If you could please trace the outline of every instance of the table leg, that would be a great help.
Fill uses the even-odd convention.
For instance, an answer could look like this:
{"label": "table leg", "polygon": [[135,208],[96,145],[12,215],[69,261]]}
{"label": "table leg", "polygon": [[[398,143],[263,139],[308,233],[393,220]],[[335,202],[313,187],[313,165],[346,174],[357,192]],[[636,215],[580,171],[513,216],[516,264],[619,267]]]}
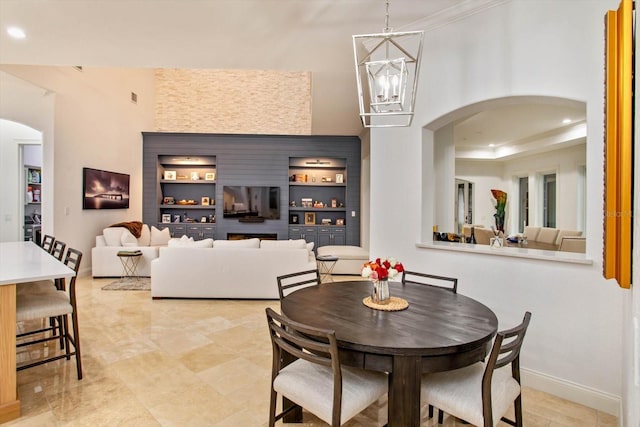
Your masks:
{"label": "table leg", "polygon": [[420,424],[420,396],[421,374],[421,356],[402,356],[396,355],[393,359],[393,370],[389,375],[388,406],[388,426],[418,427]]}
{"label": "table leg", "polygon": [[20,417],[20,402],[17,396],[16,361],[16,284],[0,285],[0,394],[0,424],[16,418]]}

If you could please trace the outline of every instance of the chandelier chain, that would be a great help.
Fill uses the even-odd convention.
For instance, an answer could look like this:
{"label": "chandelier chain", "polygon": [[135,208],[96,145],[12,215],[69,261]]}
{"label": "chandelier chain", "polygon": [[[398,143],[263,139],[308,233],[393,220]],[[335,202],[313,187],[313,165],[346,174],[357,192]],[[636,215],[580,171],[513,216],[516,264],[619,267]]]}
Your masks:
{"label": "chandelier chain", "polygon": [[389,0],[386,0],[386,10],[385,23],[385,27],[383,32],[387,33],[391,31],[391,29],[389,26]]}

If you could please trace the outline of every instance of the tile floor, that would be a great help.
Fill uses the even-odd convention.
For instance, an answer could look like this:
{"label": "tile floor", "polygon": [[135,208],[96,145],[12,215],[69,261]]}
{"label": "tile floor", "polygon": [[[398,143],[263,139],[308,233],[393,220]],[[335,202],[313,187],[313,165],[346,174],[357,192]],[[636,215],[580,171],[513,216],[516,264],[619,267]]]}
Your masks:
{"label": "tile floor", "polygon": [[[156,300],[151,300],[148,291],[104,291],[100,288],[113,280],[82,278],[78,282],[78,292],[84,379],[77,381],[74,361],[62,361],[19,372],[18,381],[23,417],[4,425],[13,426],[205,426],[219,427],[267,426],[271,353],[264,312],[266,306],[278,309],[278,301]],[[616,417],[526,387],[523,391],[524,425],[528,427],[585,426],[601,427],[618,426]],[[386,402],[381,400],[350,421],[347,426],[380,426],[386,423]],[[304,426],[319,426],[326,425],[305,412]],[[18,353],[18,361],[37,356],[44,349]],[[463,426],[461,422],[447,415],[444,426]],[[428,421],[425,416],[423,426],[437,425],[434,419]]]}

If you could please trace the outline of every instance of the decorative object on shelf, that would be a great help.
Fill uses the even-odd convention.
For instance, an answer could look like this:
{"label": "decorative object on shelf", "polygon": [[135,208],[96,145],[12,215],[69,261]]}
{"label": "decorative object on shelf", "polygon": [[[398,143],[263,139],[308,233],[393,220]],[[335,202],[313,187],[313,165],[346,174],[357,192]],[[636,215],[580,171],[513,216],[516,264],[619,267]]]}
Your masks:
{"label": "decorative object on shelf", "polygon": [[205,223],[207,222],[207,218],[206,216],[202,216],[200,221],[201,223]]}
{"label": "decorative object on shelf", "polygon": [[[129,190],[130,176],[126,174],[88,168],[83,168],[83,209],[125,209],[129,208]],[[34,202],[40,201],[40,194],[34,188]]]}
{"label": "decorative object on shelf", "polygon": [[324,202],[318,201],[314,201],[313,206],[315,208],[323,208],[325,207],[323,203]]}
{"label": "decorative object on shelf", "polygon": [[331,225],[331,219],[329,218],[324,218],[322,219],[321,220],[321,224],[324,225]]}
{"label": "decorative object on shelf", "polygon": [[207,196],[201,198],[201,205],[204,206],[208,206],[210,205],[210,201],[209,197],[205,197]]}
{"label": "decorative object on shelf", "polygon": [[424,31],[400,32],[393,32],[389,25],[389,1],[386,0],[385,28],[380,34],[353,35],[353,45],[356,69],[359,107],[361,120],[364,127],[387,127],[410,126],[413,118],[423,43]]}
{"label": "decorative object on shelf", "polygon": [[293,181],[296,182],[307,182],[307,175],[305,174],[294,174],[293,177],[294,177]]}
{"label": "decorative object on shelf", "polygon": [[205,173],[205,175],[204,179],[207,181],[214,181],[215,179],[216,173],[214,172],[207,172],[209,173]]}
{"label": "decorative object on shelf", "polygon": [[191,172],[190,176],[191,180],[196,181],[200,179],[199,174],[198,172]]}
{"label": "decorative object on shelf", "polygon": [[173,222],[176,223],[180,223],[181,221],[181,216],[178,214],[174,214],[173,218]]}
{"label": "decorative object on shelf", "polygon": [[316,214],[312,212],[305,212],[305,225],[315,225],[316,221]]}
{"label": "decorative object on shelf", "polygon": [[496,201],[495,204],[496,212],[494,215],[497,230],[504,232],[505,214],[505,210],[507,198],[507,193],[501,190],[491,189],[491,192]]}
{"label": "decorative object on shelf", "polygon": [[40,172],[37,170],[33,170],[31,173],[30,182],[33,183],[40,183]]}
{"label": "decorative object on shelf", "polygon": [[313,207],[313,205],[312,198],[302,198],[301,201],[301,206],[304,208],[309,208]]}
{"label": "decorative object on shelf", "polygon": [[296,207],[296,203],[295,201],[291,201],[290,203],[290,207]]}
{"label": "decorative object on shelf", "polygon": [[168,171],[164,171],[164,176],[163,174],[164,180],[176,180],[176,171],[170,171],[166,170]]}
{"label": "decorative object on shelf", "polygon": [[28,187],[27,188],[27,203],[32,203],[33,201],[33,196],[32,187],[30,186]]}
{"label": "decorative object on shelf", "polygon": [[162,214],[162,223],[171,223],[171,214]]}
{"label": "decorative object on shelf", "polygon": [[376,304],[383,305],[388,304],[390,300],[390,296],[388,284],[388,280],[394,278],[400,273],[404,271],[402,263],[393,258],[383,259],[377,258],[376,260],[367,262],[363,265],[361,273],[362,277],[370,279],[373,283],[371,298],[372,302]]}
{"label": "decorative object on shelf", "polygon": [[323,176],[321,180],[321,182],[323,182],[327,183],[332,182],[332,178],[328,176]]}
{"label": "decorative object on shelf", "polygon": [[337,208],[337,200],[336,198],[332,198],[330,204],[331,208]]}
{"label": "decorative object on shelf", "polygon": [[183,199],[175,202],[175,204],[180,205],[197,205],[197,201],[192,199],[187,200]]}
{"label": "decorative object on shelf", "polygon": [[292,224],[298,224],[299,222],[299,218],[298,214],[290,214],[289,217],[289,223]]}
{"label": "decorative object on shelf", "polygon": [[209,222],[211,223],[215,223],[216,221],[216,216],[212,214],[210,214],[209,217]]}
{"label": "decorative object on shelf", "polygon": [[340,173],[338,174],[336,174],[335,181],[335,182],[340,184],[344,183],[344,175]]}
{"label": "decorative object on shelf", "polygon": [[337,219],[336,220],[336,225],[340,226],[344,226],[345,222],[344,224],[344,220],[343,218],[339,218]]}
{"label": "decorative object on shelf", "polygon": [[175,200],[174,197],[169,196],[165,196],[163,199],[163,204],[166,205],[171,205],[175,204]]}

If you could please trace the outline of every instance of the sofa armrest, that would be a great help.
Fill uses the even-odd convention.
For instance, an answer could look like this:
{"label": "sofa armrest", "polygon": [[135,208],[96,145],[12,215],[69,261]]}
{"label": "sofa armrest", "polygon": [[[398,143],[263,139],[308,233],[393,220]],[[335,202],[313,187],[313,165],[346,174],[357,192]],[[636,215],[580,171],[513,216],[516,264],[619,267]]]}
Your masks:
{"label": "sofa armrest", "polygon": [[105,247],[107,246],[106,241],[103,235],[98,235],[100,236],[96,236],[96,247]]}

